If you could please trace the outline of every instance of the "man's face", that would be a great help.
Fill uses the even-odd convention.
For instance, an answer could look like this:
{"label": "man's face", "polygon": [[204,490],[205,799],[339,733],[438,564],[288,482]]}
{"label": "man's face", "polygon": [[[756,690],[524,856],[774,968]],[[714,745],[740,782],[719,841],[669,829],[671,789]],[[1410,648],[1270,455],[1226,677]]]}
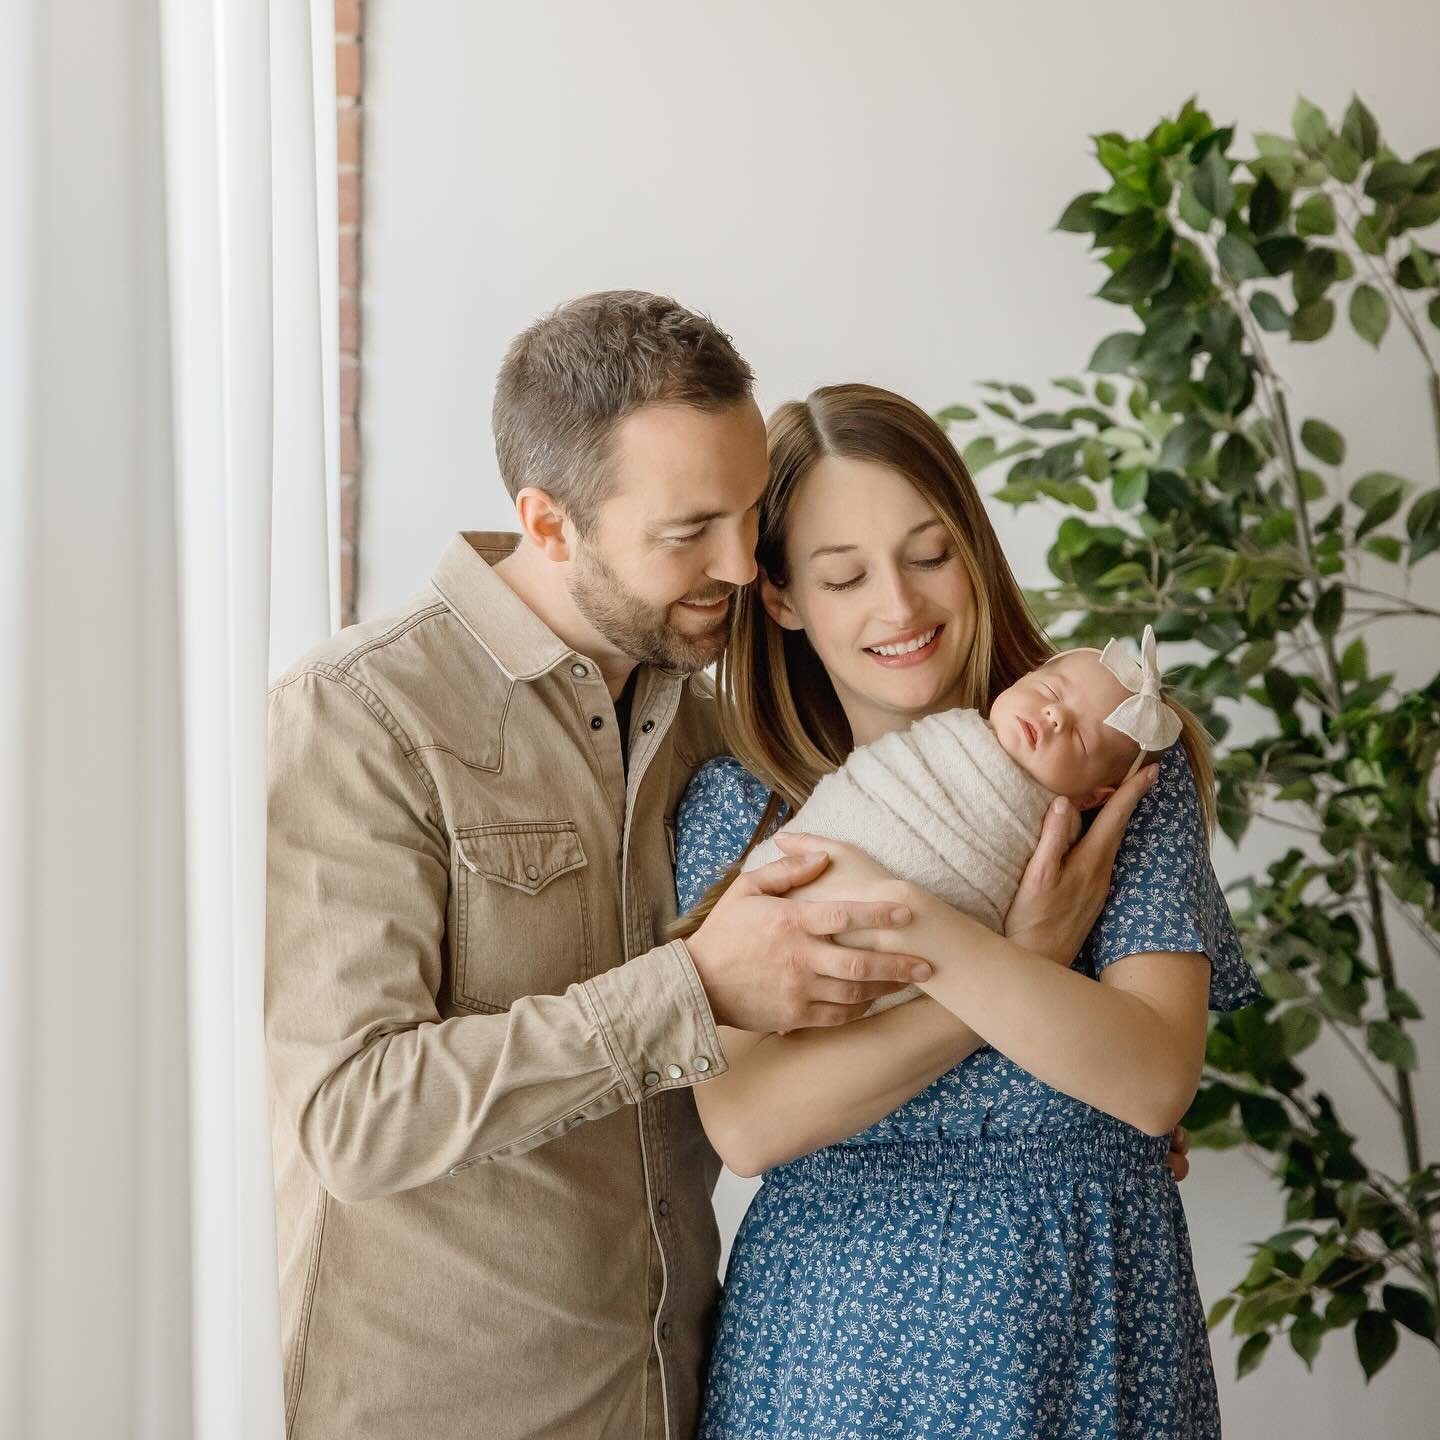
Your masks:
{"label": "man's face", "polygon": [[617,427],[612,446],[613,488],[588,536],[577,538],[570,583],[573,602],[591,625],[621,653],[637,661],[687,671],[700,670],[718,659],[726,644],[733,594],[754,578],[759,502],[768,477],[765,428],[758,407],[749,400],[712,414],[677,405],[647,406],[628,417]]}

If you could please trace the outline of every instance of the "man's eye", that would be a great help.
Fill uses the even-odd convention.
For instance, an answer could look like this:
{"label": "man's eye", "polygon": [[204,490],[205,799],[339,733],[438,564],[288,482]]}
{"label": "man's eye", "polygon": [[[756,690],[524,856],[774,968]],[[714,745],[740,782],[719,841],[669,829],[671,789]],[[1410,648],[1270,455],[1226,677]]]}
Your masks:
{"label": "man's eye", "polygon": [[691,543],[701,537],[704,533],[704,527],[693,532],[665,537],[665,542],[669,544],[680,545]]}
{"label": "man's eye", "polygon": [[819,582],[822,589],[829,591],[845,591],[855,588],[865,578],[863,574],[846,581],[838,582],[830,582],[822,580]]}

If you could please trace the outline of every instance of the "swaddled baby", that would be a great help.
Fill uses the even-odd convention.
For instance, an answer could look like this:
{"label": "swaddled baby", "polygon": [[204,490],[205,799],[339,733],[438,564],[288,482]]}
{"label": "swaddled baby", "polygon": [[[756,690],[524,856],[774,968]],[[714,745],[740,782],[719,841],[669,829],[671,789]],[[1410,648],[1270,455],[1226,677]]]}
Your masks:
{"label": "swaddled baby", "polygon": [[[1180,735],[1182,719],[1163,699],[1153,631],[1146,626],[1139,664],[1113,639],[1102,652],[1087,648],[1065,652],[1020,679],[994,699],[988,720],[973,710],[951,710],[930,716],[853,751],[841,768],[822,779],[783,829],[854,843],[898,878],[922,886],[999,933],[1039,836],[1045,812],[1056,795],[1066,796],[1082,810],[1098,806],[1153,753],[1168,748]],[[748,871],[781,857],[772,839],[753,849],[742,867]],[[875,1002],[871,1014],[913,998],[919,993],[913,986]]]}

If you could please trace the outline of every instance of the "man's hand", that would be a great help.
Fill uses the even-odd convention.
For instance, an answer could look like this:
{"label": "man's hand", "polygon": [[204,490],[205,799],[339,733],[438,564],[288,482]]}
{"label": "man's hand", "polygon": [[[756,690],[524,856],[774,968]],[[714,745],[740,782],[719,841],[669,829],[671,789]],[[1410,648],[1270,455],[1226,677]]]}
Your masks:
{"label": "man's hand", "polygon": [[1167,1156],[1167,1163],[1177,1182],[1185,1179],[1190,1169],[1190,1163],[1187,1157],[1191,1144],[1189,1132],[1182,1126],[1176,1126],[1170,1136],[1170,1147]]}
{"label": "man's hand", "polygon": [[1006,918],[1006,936],[1024,948],[1069,967],[1099,916],[1107,896],[1113,863],[1132,812],[1158,775],[1158,764],[1143,768],[1108,799],[1083,839],[1074,845],[1080,824],[1078,812],[1070,801],[1058,798],[1047,811],[1040,838]]}
{"label": "man's hand", "polygon": [[931,977],[931,965],[910,955],[853,949],[835,943],[833,936],[852,931],[899,932],[911,921],[911,911],[890,896],[860,900],[786,898],[789,892],[817,878],[830,862],[824,853],[790,856],[737,877],[687,944],[718,1024],[749,1031],[772,1032],[841,1024],[859,1018],[875,999]]}

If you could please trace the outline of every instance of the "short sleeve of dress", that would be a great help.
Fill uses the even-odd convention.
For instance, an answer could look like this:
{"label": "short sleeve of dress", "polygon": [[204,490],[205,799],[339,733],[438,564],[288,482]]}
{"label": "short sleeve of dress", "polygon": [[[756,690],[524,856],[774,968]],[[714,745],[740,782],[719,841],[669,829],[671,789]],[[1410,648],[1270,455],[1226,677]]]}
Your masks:
{"label": "short sleeve of dress", "polygon": [[1211,961],[1209,1008],[1229,1012],[1256,1001],[1262,993],[1248,964],[1212,864],[1194,779],[1182,746],[1176,745],[1162,756],[1158,780],[1136,808],[1118,852],[1106,905],[1082,952],[1082,962],[1090,974],[1098,975],[1105,967],[1128,955],[1160,952],[1205,953]]}
{"label": "short sleeve of dress", "polygon": [[770,789],[730,756],[720,756],[704,763],[692,778],[682,798],[676,817],[676,883],[678,914],[684,914],[690,910],[745,849],[769,801]]}

